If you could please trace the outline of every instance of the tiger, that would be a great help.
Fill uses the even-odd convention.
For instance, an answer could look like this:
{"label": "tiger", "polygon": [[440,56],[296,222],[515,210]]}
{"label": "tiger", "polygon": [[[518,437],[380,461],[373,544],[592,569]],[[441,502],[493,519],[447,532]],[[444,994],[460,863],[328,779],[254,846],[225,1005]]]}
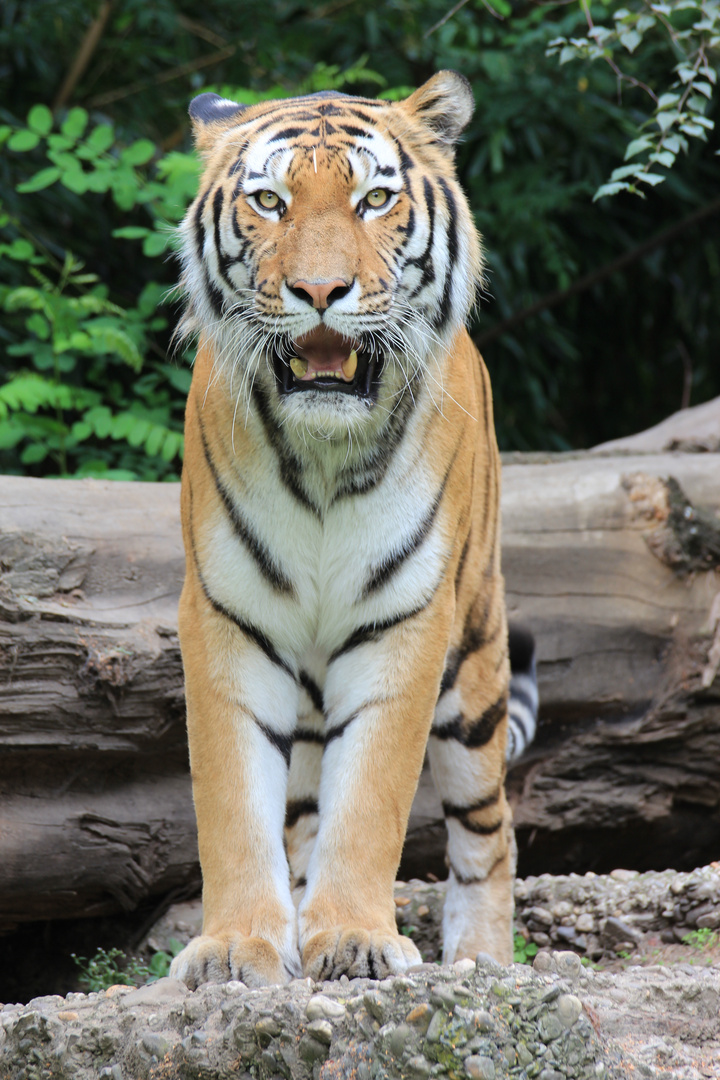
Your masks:
{"label": "tiger", "polygon": [[508,633],[500,558],[500,466],[488,373],[465,328],[485,266],[481,243],[454,169],[455,144],[473,113],[473,92],[463,75],[441,70],[403,101],[365,99],[334,91],[244,105],[206,92],[189,106],[197,150],[205,162],[199,190],[180,227],[185,312],[180,331],[199,341],[187,406],[180,505],[187,567],[179,608],[179,632],[184,666],[190,763],[203,883],[203,931],[173,960],[171,974],[189,985],[238,979],[249,986],[400,974],[422,961],[417,946],[397,930],[393,890],[413,798],[426,752],[447,823],[448,882],[443,921],[444,963],[486,952],[501,963],[511,962],[515,841],[504,785],[507,750],[517,756],[533,735],[537,706],[532,639],[517,637],[522,668],[509,705]]}

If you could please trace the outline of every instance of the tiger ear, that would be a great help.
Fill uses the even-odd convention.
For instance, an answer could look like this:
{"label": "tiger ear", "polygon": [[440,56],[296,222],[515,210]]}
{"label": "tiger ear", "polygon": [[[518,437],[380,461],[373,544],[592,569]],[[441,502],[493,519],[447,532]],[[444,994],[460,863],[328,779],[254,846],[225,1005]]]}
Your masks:
{"label": "tiger ear", "polygon": [[199,150],[209,149],[217,132],[216,124],[224,124],[238,115],[247,107],[215,94],[209,92],[198,95],[189,103],[189,114],[192,122],[194,138]]}
{"label": "tiger ear", "polygon": [[430,129],[442,149],[451,154],[458,138],[470,120],[474,111],[475,104],[470,82],[463,75],[450,70],[442,70],[434,75],[409,97],[400,104],[403,109],[415,115],[424,125]]}

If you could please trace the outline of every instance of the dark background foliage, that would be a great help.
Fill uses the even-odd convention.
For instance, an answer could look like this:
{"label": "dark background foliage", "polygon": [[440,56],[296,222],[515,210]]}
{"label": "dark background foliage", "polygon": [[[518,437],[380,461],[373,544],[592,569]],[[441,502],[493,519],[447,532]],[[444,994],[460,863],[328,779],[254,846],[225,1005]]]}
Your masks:
{"label": "dark background foliage", "polygon": [[[472,0],[436,29],[451,7],[449,0],[393,0],[373,9],[358,0],[264,0],[208,0],[201,6],[186,0],[44,0],[6,2],[0,17],[0,77],[8,91],[0,105],[0,122],[16,133],[37,102],[53,108],[56,132],[78,106],[89,114],[89,128],[111,124],[113,143],[97,158],[85,157],[81,168],[114,170],[119,190],[83,190],[76,176],[19,194],[15,188],[48,166],[46,133],[36,147],[15,149],[7,133],[0,169],[4,232],[0,301],[6,309],[0,340],[0,370],[10,389],[0,404],[0,468],[10,472],[174,478],[178,474],[182,404],[189,374],[184,359],[166,360],[176,309],[162,299],[177,275],[159,234],[178,219],[191,189],[187,102],[208,87],[227,94],[279,96],[332,86],[367,95],[417,86],[439,68],[452,67],[471,79],[478,108],[458,154],[458,168],[486,244],[490,275],[471,330],[492,371],[498,434],[503,449],[560,449],[582,447],[645,428],[680,407],[720,395],[720,162],[715,131],[706,143],[692,140],[688,153],[644,199],[627,194],[592,202],[592,194],[622,160],[629,136],[652,110],[641,90],[624,87],[620,99],[614,74],[606,64],[564,63],[545,53],[552,38],[586,32],[579,4],[496,3],[494,10]],[[626,57],[625,70],[652,85],[678,61],[660,36]],[[89,313],[67,305],[88,293],[111,307]],[[154,169],[164,161],[176,163],[161,192]],[[52,294],[61,314],[42,314],[40,306]],[[597,4],[598,20],[620,5]],[[17,295],[29,282],[42,296]],[[716,99],[706,115],[718,119]]]}

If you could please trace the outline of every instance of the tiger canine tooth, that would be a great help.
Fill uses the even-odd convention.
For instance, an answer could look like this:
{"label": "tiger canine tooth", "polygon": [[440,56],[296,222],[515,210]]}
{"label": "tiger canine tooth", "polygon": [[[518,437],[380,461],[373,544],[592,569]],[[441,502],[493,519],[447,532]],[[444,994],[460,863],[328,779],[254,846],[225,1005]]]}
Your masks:
{"label": "tiger canine tooth", "polygon": [[292,357],[289,362],[290,367],[293,373],[298,379],[302,379],[306,375],[308,368],[308,361],[297,357]]}
{"label": "tiger canine tooth", "polygon": [[357,368],[358,359],[356,350],[353,349],[347,359],[343,362],[342,367],[343,372],[347,379],[349,380],[353,379]]}

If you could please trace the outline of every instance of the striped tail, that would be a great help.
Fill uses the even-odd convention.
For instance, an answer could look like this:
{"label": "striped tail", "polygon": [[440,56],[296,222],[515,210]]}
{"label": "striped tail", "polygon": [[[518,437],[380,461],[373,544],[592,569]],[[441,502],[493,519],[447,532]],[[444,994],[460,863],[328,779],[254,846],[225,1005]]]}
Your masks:
{"label": "striped tail", "polygon": [[536,671],[535,644],[533,636],[526,627],[516,624],[509,624],[509,650],[511,673],[508,712],[508,732],[506,756],[508,764],[514,763],[522,754],[533,740],[536,731],[539,702]]}

